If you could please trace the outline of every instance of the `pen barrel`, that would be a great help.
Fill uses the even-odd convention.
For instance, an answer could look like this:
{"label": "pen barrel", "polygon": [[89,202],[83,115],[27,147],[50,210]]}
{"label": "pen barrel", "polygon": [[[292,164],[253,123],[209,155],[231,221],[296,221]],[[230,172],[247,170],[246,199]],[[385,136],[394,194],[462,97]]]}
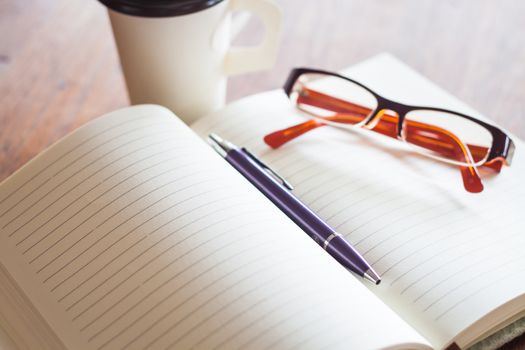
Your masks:
{"label": "pen barrel", "polygon": [[355,249],[345,240],[342,237],[338,236],[332,239],[326,247],[325,250],[333,257],[342,265],[347,268],[362,275],[371,267],[367,263]]}
{"label": "pen barrel", "polygon": [[[341,237],[327,224],[288,190],[251,159],[246,156],[241,150],[236,149],[229,152],[225,158],[231,164],[261,192],[315,241],[322,247],[326,249],[331,255],[345,267],[362,276],[370,268],[359,254]],[[327,239],[329,242],[326,246]]]}

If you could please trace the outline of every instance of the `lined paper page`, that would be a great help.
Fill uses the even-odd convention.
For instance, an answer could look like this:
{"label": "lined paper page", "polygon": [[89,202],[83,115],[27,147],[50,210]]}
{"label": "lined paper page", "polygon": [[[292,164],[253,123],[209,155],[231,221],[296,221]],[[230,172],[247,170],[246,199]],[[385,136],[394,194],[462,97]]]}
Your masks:
{"label": "lined paper page", "polygon": [[[314,348],[329,347],[375,349],[394,347],[426,348],[425,341],[371,293],[344,270],[185,126],[166,110],[156,106],[140,106],[115,112],[82,128],[33,161],[0,186],[0,259],[67,347],[74,349],[260,348]],[[382,329],[380,338],[373,334]]]}
{"label": "lined paper page", "polygon": [[[523,144],[518,141],[514,164],[496,176],[484,174],[485,191],[480,194],[468,194],[463,188],[459,169],[418,156],[397,141],[374,135],[348,132],[327,127],[314,130],[277,150],[272,150],[261,141],[265,134],[305,121],[293,108],[282,91],[273,91],[244,99],[231,105],[221,112],[194,125],[194,129],[203,135],[213,132],[258,154],[295,186],[295,193],[355,245],[382,275],[384,283],[371,289],[430,340],[439,349],[456,337],[460,345],[467,345],[477,337],[524,308],[525,276],[525,255],[522,248],[525,244],[523,207],[525,203]],[[349,71],[355,77],[393,98],[410,101],[408,97],[415,96],[414,104],[436,104],[465,111],[465,107],[389,56],[381,56]],[[482,317],[515,298],[519,299],[499,310],[459,337],[460,333]]]}

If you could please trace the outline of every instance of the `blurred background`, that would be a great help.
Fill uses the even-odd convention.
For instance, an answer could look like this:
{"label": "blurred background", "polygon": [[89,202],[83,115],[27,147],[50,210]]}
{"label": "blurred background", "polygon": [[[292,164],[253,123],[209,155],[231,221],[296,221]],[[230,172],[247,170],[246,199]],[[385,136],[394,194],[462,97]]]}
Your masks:
{"label": "blurred background", "polygon": [[[336,70],[349,66],[380,52],[388,51],[514,134],[525,138],[525,1],[518,0],[277,0],[283,10],[285,19],[281,46],[276,65],[272,71],[243,75],[230,79],[228,101],[268,89],[280,88],[290,69],[300,65]],[[0,0],[0,135],[2,139],[0,154],[0,180],[58,138],[92,118],[128,104],[124,83],[105,7],[95,0]],[[255,44],[262,36],[262,25],[254,17],[236,40],[235,44]],[[26,118],[27,122],[14,122],[19,118]]]}
{"label": "blurred background", "polygon": [[[525,1],[515,0],[359,0],[278,0],[285,14],[284,34],[275,69],[271,72],[254,74],[231,79],[229,98],[235,98],[266,89],[281,87],[291,67],[303,65],[338,70],[358,62],[383,51],[388,51],[482,113],[523,138],[525,134],[525,32]],[[239,43],[253,43],[262,36],[262,26],[252,19],[249,30],[239,35]],[[515,118],[510,119],[509,114],[514,114]]]}

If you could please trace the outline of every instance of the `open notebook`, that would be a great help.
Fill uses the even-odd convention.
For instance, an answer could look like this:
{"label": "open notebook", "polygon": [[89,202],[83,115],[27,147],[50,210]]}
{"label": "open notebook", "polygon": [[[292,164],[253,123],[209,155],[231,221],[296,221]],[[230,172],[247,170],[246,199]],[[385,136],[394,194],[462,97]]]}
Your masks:
{"label": "open notebook", "polygon": [[[0,323],[12,344],[21,349],[190,349],[276,348],[413,349],[442,349],[453,343],[464,349],[525,314],[525,262],[522,209],[525,203],[523,144],[517,140],[513,166],[485,182],[485,192],[475,195],[464,192],[457,169],[416,156],[402,147],[389,152],[391,141],[322,127],[275,151],[262,143],[262,135],[301,120],[281,91],[273,91],[242,99],[188,128],[167,110],[156,106],[138,106],[116,111],[87,124],[48,149],[0,185]],[[211,131],[246,147],[266,160],[296,186],[295,193],[351,241],[383,276],[380,286],[367,285],[346,271],[199,138]],[[422,104],[436,104],[466,112],[467,108],[388,55],[381,55],[345,72],[391,98]]]}

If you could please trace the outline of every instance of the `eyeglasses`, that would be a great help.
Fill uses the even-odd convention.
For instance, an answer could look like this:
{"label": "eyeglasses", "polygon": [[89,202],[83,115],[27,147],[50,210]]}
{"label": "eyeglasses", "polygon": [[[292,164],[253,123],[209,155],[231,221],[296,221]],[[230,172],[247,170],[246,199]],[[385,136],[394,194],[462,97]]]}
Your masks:
{"label": "eyeglasses", "polygon": [[483,186],[477,168],[481,166],[490,168],[499,173],[503,164],[510,166],[515,146],[512,140],[499,128],[467,115],[446,109],[406,105],[384,98],[358,82],[338,74],[320,70],[301,68],[295,68],[290,74],[284,86],[284,90],[296,107],[312,118],[303,123],[265,135],[264,140],[269,146],[276,148],[315,128],[326,125],[342,128],[364,128],[403,141],[419,153],[434,159],[459,166],[462,176],[465,189],[472,193],[482,192]]}

